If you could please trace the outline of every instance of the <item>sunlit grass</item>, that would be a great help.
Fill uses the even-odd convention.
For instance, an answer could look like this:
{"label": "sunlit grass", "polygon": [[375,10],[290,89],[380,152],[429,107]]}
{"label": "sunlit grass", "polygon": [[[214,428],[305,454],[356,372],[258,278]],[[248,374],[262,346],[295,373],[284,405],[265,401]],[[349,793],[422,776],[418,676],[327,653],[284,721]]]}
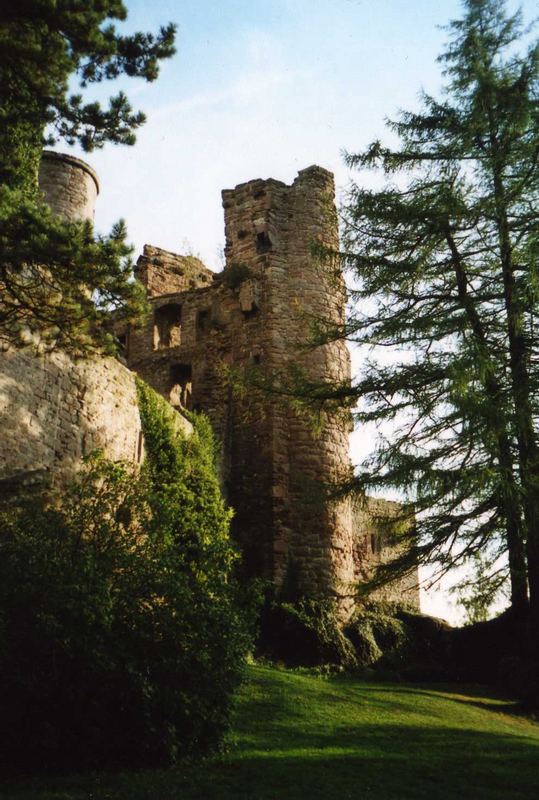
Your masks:
{"label": "sunlit grass", "polygon": [[539,797],[539,724],[515,713],[514,705],[480,690],[465,691],[462,687],[423,687],[395,684],[366,683],[344,678],[325,679],[259,666],[249,668],[249,677],[238,698],[233,737],[228,756],[193,767],[112,775],[59,778],[20,782],[0,790],[2,800],[169,800],[326,800],[330,798],[362,800],[401,800],[415,799],[502,800]]}

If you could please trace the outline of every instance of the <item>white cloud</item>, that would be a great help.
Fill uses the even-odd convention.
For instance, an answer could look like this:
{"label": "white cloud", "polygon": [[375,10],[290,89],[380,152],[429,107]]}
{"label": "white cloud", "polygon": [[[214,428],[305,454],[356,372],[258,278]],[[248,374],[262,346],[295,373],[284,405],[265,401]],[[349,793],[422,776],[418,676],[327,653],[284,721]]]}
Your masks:
{"label": "white cloud", "polygon": [[194,111],[207,110],[221,106],[232,104],[247,104],[272,88],[294,80],[294,74],[276,71],[270,72],[260,70],[240,78],[230,86],[216,91],[202,92],[177,102],[166,105],[160,108],[152,114],[152,119],[162,124],[164,120],[170,119],[178,115],[185,115]]}

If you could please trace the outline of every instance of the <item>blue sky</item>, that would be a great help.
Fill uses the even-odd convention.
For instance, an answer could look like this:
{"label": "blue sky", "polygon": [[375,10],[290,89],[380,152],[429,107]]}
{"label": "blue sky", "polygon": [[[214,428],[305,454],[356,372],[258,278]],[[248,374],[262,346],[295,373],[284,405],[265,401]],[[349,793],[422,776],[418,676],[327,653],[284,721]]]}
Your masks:
{"label": "blue sky", "polygon": [[[214,269],[220,269],[224,238],[220,191],[250,179],[271,177],[290,182],[299,170],[315,162],[335,172],[339,193],[351,178],[342,162],[342,150],[359,151],[374,138],[384,136],[384,118],[394,117],[399,108],[416,108],[420,89],[436,94],[441,86],[440,66],[435,62],[448,34],[439,28],[461,14],[459,0],[254,0],[125,0],[130,14],[124,30],[153,30],[170,21],[178,23],[177,56],[163,64],[161,75],[153,85],[137,80],[125,80],[99,88],[101,98],[122,87],[136,107],[149,115],[134,148],[108,146],[92,155],[79,154],[95,167],[102,180],[96,215],[97,228],[106,232],[119,217],[125,218],[137,255],[145,242],[177,252],[194,252]],[[455,617],[444,589],[425,598],[425,608],[433,613]],[[374,441],[363,433],[355,437],[354,452],[356,462],[364,450]],[[520,4],[528,21],[539,13],[539,1],[527,0]],[[510,0],[508,6],[512,11],[520,5]]]}
{"label": "blue sky", "polygon": [[108,147],[89,158],[103,180],[96,223],[105,230],[119,214],[125,217],[138,250],[145,241],[171,249],[180,249],[186,242],[214,268],[219,266],[218,252],[224,240],[220,190],[257,176],[292,180],[297,170],[315,162],[335,171],[340,185],[347,181],[340,154],[342,148],[357,149],[382,132],[384,116],[414,104],[420,86],[435,90],[440,82],[434,61],[444,36],[435,28],[457,12],[457,2],[378,0],[374,3],[360,0],[220,0],[174,2],[130,0],[128,28],[152,30],[170,19],[178,24],[178,55],[163,65],[161,77],[153,85],[138,81],[122,82],[134,105],[149,116],[134,148]]}
{"label": "blue sky", "polygon": [[[420,88],[436,93],[440,86],[440,72],[435,60],[447,35],[438,28],[460,12],[458,0],[265,0],[184,0],[180,2],[128,0],[129,29],[155,30],[160,24],[175,20],[178,26],[178,54],[164,65],[158,82],[122,81],[134,106],[147,112],[149,122],[140,130],[135,148],[109,147],[88,157],[101,176],[102,189],[95,222],[105,231],[118,216],[125,217],[138,252],[146,242],[174,250],[189,248],[202,256],[210,267],[219,268],[219,252],[224,242],[220,190],[257,177],[273,177],[290,182],[299,169],[315,162],[334,171],[340,188],[349,180],[340,155],[343,148],[354,152],[383,133],[385,116],[393,116],[398,108],[413,108]],[[539,8],[539,2],[525,2],[528,17]]]}

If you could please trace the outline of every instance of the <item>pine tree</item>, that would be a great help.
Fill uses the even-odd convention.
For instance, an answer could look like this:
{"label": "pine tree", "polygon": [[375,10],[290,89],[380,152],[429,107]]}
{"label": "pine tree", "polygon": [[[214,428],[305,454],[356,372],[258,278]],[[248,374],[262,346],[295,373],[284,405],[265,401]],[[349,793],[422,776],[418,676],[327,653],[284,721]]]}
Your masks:
{"label": "pine tree", "polygon": [[361,487],[395,486],[409,491],[416,508],[420,539],[396,567],[404,569],[415,558],[440,564],[442,569],[489,548],[508,553],[512,605],[524,610],[529,592],[535,631],[539,632],[539,469],[537,450],[537,348],[534,324],[539,290],[537,252],[538,232],[539,145],[538,102],[539,48],[536,42],[527,47],[520,14],[508,15],[502,0],[465,0],[463,18],[450,24],[450,44],[440,58],[447,82],[441,100],[423,93],[420,112],[403,114],[389,126],[401,142],[396,150],[375,142],[363,153],[346,156],[350,167],[381,169],[389,180],[383,191],[369,191],[353,185],[345,205],[345,262],[357,277],[354,309],[344,334],[359,343],[400,348],[401,363],[371,363],[354,388],[354,395],[367,402],[359,421],[401,420],[397,433],[376,452],[361,480]]}
{"label": "pine tree", "polygon": [[124,37],[109,21],[126,19],[127,11],[121,0],[23,0],[3,4],[0,13],[0,216],[0,340],[17,345],[40,342],[46,346],[59,345],[80,353],[107,343],[105,320],[110,307],[133,319],[144,308],[141,290],[132,282],[132,267],[123,224],[118,224],[108,237],[95,237],[90,223],[66,223],[50,214],[38,193],[37,176],[42,147],[61,139],[71,144],[78,143],[88,152],[108,142],[131,145],[135,140],[135,131],[144,121],[144,114],[133,111],[123,91],[110,99],[108,109],[96,101],[84,102],[82,94],[69,94],[69,83],[76,77],[82,88],[123,75],[153,80],[158,76],[159,61],[174,54],[174,25],[165,26],[157,35],[138,32]]}

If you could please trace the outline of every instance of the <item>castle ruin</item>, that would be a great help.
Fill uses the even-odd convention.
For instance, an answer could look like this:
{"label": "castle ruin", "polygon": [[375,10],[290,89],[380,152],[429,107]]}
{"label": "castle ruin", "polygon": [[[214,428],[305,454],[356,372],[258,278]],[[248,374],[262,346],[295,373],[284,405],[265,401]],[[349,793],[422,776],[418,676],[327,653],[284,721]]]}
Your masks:
{"label": "castle ruin", "polygon": [[[254,180],[223,192],[226,242],[224,271],[215,274],[193,256],[180,256],[147,244],[137,264],[137,277],[146,287],[152,311],[147,321],[138,327],[115,326],[124,361],[101,359],[98,373],[114,377],[114,387],[128,386],[135,372],[177,408],[204,412],[210,420],[221,449],[221,477],[227,501],[234,509],[233,531],[242,551],[245,572],[266,577],[279,589],[293,583],[295,592],[333,596],[345,607],[352,607],[357,584],[367,579],[374,565],[387,558],[388,550],[375,518],[395,516],[397,504],[372,499],[357,507],[349,500],[325,501],[323,487],[350,475],[349,417],[341,412],[325,412],[316,430],[306,415],[278,396],[250,389],[248,382],[237,391],[230,374],[242,375],[247,368],[269,379],[297,368],[309,380],[350,381],[350,357],[343,340],[307,348],[314,320],[322,320],[339,325],[344,322],[346,293],[343,277],[334,264],[330,268],[314,255],[313,244],[334,249],[339,243],[332,174],[316,165],[301,171],[291,186],[276,180]],[[46,152],[41,166],[40,187],[53,210],[72,218],[91,218],[99,186],[94,172],[81,160]],[[114,455],[140,461],[140,424],[130,420],[120,387],[115,411],[100,423]],[[420,607],[416,573],[384,589],[381,596]],[[137,430],[129,438],[130,455],[112,445],[118,439],[126,439],[124,429]],[[7,354],[15,365],[28,354]],[[132,407],[132,390],[126,389]],[[42,396],[41,405],[51,402]]]}

